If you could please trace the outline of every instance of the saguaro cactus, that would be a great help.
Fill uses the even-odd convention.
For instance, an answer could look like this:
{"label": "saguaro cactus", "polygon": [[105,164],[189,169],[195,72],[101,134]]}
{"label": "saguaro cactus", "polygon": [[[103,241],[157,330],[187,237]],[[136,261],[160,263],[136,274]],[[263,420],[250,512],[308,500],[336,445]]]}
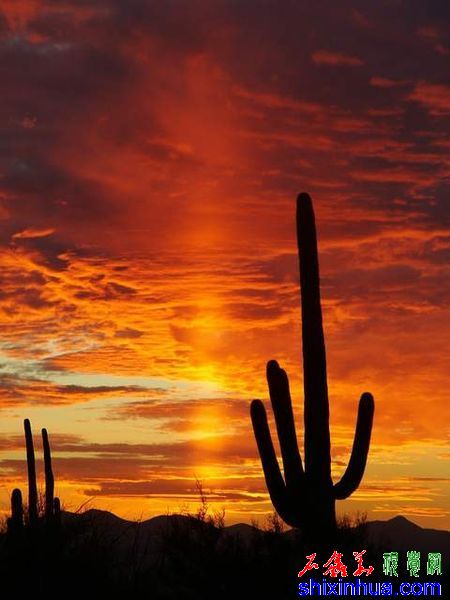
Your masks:
{"label": "saguaro cactus", "polygon": [[26,443],[27,465],[28,477],[28,514],[29,524],[32,528],[37,524],[38,518],[38,497],[36,477],[35,457],[33,439],[31,425],[29,419],[25,419],[24,422],[25,437]]}
{"label": "saguaro cactus", "polygon": [[54,513],[54,478],[52,468],[50,447],[47,430],[43,427],[42,432],[44,460],[45,480],[45,513],[46,521],[48,522],[52,520]]}
{"label": "saguaro cactus", "polygon": [[[39,512],[34,446],[31,425],[29,419],[25,419],[24,426],[26,445],[28,480],[28,524],[31,530],[35,529],[40,519]],[[59,498],[54,498],[54,478],[52,469],[52,465],[50,445],[47,430],[42,428],[45,477],[45,520],[46,524],[58,528],[61,522],[61,511]],[[8,530],[14,532],[23,528],[24,522],[23,515],[22,494],[19,489],[14,489],[11,498],[11,516],[8,520]]]}
{"label": "saguaro cactus", "polygon": [[363,393],[360,400],[354,441],[349,464],[341,480],[334,485],[331,476],[331,465],[328,392],[326,370],[326,358],[321,309],[317,244],[314,214],[311,198],[306,194],[299,194],[297,201],[297,236],[300,272],[304,383],[304,443],[305,463],[304,468],[300,457],[295,428],[287,373],[273,359],[267,363],[267,377],[270,397],[275,418],[284,471],[283,479],[275,452],[263,403],[259,400],[254,400],[251,405],[251,418],[267,486],[273,505],[283,520],[290,525],[302,529],[308,538],[326,539],[332,536],[336,530],[335,499],[346,499],[358,486],[364,473],[370,441],[374,409],[374,402],[371,393]]}

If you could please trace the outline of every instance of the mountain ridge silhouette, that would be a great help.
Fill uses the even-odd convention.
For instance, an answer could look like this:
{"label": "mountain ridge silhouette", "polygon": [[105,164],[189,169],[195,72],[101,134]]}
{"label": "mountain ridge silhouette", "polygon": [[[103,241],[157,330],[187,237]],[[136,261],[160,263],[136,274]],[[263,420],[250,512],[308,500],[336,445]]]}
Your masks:
{"label": "mountain ridge silhouette", "polygon": [[[241,522],[219,528],[207,521],[202,521],[192,515],[175,514],[155,516],[141,521],[135,521],[124,519],[108,511],[93,508],[83,513],[62,512],[62,526],[71,526],[80,531],[82,538],[85,532],[89,536],[93,530],[99,538],[118,544],[119,554],[134,546],[139,554],[143,552],[155,558],[161,550],[161,540],[170,540],[170,535],[185,536],[215,536],[220,544],[233,540],[245,547],[268,533],[267,529]],[[422,552],[422,560],[425,565],[428,552],[441,552],[444,573],[450,572],[450,530],[444,530],[421,527],[400,514],[390,519],[368,521],[350,528],[354,535],[354,539],[364,540],[373,547],[378,548],[380,553],[389,551],[398,552],[405,558],[408,551],[414,550]],[[292,541],[299,532],[294,529],[286,529],[278,534],[283,539]],[[362,549],[354,547],[354,551]]]}
{"label": "mountain ridge silhouette", "polygon": [[[63,525],[78,520],[95,521],[98,525],[109,520],[110,524],[114,523],[118,526],[137,526],[144,528],[156,529],[172,521],[189,524],[195,523],[200,524],[196,516],[173,513],[169,515],[157,515],[141,521],[122,518],[107,510],[93,508],[81,513],[62,511],[62,519]],[[394,537],[406,534],[448,536],[450,549],[450,530],[422,527],[402,515],[397,515],[391,519],[367,521],[364,526],[368,529],[369,535],[377,536],[381,534],[389,534]],[[244,531],[264,531],[264,529],[243,522],[239,522],[223,527],[224,531],[240,533]],[[287,529],[283,534],[288,534],[294,529]]]}

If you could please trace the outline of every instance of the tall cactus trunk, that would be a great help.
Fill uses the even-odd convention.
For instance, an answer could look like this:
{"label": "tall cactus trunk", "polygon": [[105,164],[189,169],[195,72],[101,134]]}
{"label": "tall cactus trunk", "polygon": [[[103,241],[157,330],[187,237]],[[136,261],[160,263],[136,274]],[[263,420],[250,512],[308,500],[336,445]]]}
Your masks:
{"label": "tall cactus trunk", "polygon": [[303,467],[298,447],[287,373],[273,360],[267,364],[267,381],[279,439],[284,471],[284,479],[281,473],[268,425],[266,412],[261,400],[253,400],[251,407],[251,417],[267,486],[273,505],[281,517],[291,526],[301,528],[308,539],[322,541],[332,540],[336,531],[335,500],[347,498],[358,486],[364,473],[370,441],[374,409],[372,394],[364,393],[360,399],[355,437],[349,464],[340,482],[334,485],[331,476],[331,462],[326,357],[320,297],[320,282],[315,221],[311,198],[306,194],[300,194],[297,201],[297,234],[300,272],[304,383],[304,443],[305,463]]}
{"label": "tall cactus trunk", "polygon": [[33,439],[30,422],[29,419],[25,419],[24,424],[26,447],[28,478],[28,518],[30,527],[36,527],[38,520],[38,497],[36,475],[35,457]]}
{"label": "tall cactus trunk", "polygon": [[54,477],[52,469],[51,453],[47,430],[44,428],[42,431],[43,448],[44,458],[45,482],[45,514],[46,522],[49,523],[53,520],[54,512]]}
{"label": "tall cactus trunk", "polygon": [[311,490],[307,511],[318,516],[313,520],[305,520],[305,531],[311,525],[315,530],[308,533],[308,537],[316,531],[317,537],[327,537],[333,534],[336,528],[335,503],[332,491],[333,483],[331,477],[331,455],[329,421],[329,407],[326,362],[326,355],[321,306],[319,268],[315,220],[312,204],[308,197],[301,195],[297,203],[297,234],[300,275],[302,329],[302,344],[304,380],[304,433],[305,479]]}

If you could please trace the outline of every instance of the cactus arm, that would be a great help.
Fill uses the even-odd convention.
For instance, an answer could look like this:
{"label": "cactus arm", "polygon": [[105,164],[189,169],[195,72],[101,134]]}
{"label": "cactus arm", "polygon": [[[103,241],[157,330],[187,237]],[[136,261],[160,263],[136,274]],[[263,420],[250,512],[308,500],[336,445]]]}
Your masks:
{"label": "cactus arm", "polygon": [[53,520],[54,526],[55,526],[57,530],[61,525],[61,508],[60,499],[57,497],[55,497],[53,503]]}
{"label": "cactus arm", "polygon": [[11,495],[11,514],[15,521],[22,521],[23,515],[23,511],[22,494],[20,489],[15,488]]}
{"label": "cactus arm", "polygon": [[357,421],[355,435],[350,459],[346,470],[340,481],[334,485],[334,494],[336,499],[344,499],[351,495],[357,488],[363,476],[366,464],[370,442],[374,411],[374,400],[371,394],[366,392],[361,397],[359,404]]}
{"label": "cactus arm", "polygon": [[38,517],[38,498],[36,478],[35,456],[34,451],[33,438],[29,419],[25,419],[24,424],[26,447],[28,478],[29,499],[28,504],[29,525],[33,526],[37,523]]}
{"label": "cactus arm", "polygon": [[44,428],[42,431],[43,448],[44,458],[45,480],[45,515],[48,522],[52,519],[54,511],[54,477],[52,469],[51,453],[47,430]]}
{"label": "cactus arm", "polygon": [[273,504],[275,508],[280,515],[285,515],[287,508],[287,503],[286,488],[276,456],[268,425],[266,412],[263,403],[259,400],[254,400],[251,404],[250,410],[252,423],[268,491]]}
{"label": "cactus arm", "polygon": [[291,484],[298,489],[303,485],[304,479],[304,475],[302,463],[298,447],[291,401],[288,378],[286,372],[280,368],[278,364],[274,359],[267,363],[267,379],[269,391],[276,423],[282,457],[284,472],[284,477],[288,488]]}
{"label": "cactus arm", "polygon": [[20,531],[23,527],[23,511],[22,494],[20,489],[17,488],[12,491],[11,497],[11,516],[8,520],[8,529],[12,532],[16,532]]}
{"label": "cactus arm", "polygon": [[301,297],[304,382],[304,420],[305,470],[309,479],[319,484],[331,484],[331,463],[328,397],[325,348],[320,299],[318,255],[315,221],[311,198],[308,194],[302,193],[297,198],[297,236],[299,256]]}

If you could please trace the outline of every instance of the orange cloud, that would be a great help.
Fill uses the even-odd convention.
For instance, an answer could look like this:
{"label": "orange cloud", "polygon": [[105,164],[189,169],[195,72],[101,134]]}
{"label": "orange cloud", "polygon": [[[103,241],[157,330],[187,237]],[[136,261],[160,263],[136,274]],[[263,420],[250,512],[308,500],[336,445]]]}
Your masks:
{"label": "orange cloud", "polygon": [[13,234],[12,239],[32,239],[44,237],[54,234],[55,230],[51,228],[47,229],[36,229],[30,228]]}

